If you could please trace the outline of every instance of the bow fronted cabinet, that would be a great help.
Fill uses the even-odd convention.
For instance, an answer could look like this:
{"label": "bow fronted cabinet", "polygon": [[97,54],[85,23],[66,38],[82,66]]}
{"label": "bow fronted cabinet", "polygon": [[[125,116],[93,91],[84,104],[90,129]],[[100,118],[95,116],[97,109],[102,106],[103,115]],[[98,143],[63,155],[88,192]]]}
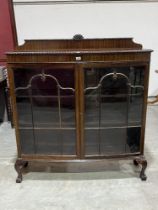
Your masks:
{"label": "bow fronted cabinet", "polygon": [[[89,170],[89,166],[94,171],[101,162],[103,163],[109,159],[131,159],[135,165],[141,165],[140,179],[146,180],[145,170],[147,166],[147,162],[144,156],[144,138],[148,88],[149,68],[151,50],[144,50],[141,45],[133,42],[132,38],[102,39],[81,39],[59,40],[26,40],[24,45],[19,47],[13,52],[7,53],[9,79],[11,89],[12,103],[14,110],[14,121],[16,132],[18,155],[15,167],[18,173],[17,182],[21,182],[23,169],[30,163],[53,164],[61,169],[63,166],[67,172],[70,168],[75,171]],[[72,163],[75,167],[68,167]]]}

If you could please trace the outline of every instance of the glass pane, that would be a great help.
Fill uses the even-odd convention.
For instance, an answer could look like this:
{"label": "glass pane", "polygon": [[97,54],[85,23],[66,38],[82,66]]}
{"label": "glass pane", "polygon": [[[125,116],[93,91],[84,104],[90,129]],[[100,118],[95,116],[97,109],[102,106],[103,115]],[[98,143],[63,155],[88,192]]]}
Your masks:
{"label": "glass pane", "polygon": [[98,90],[89,90],[85,92],[85,116],[84,114],[85,122],[85,126],[88,127],[99,127],[99,123],[100,109],[99,92]]}
{"label": "glass pane", "polygon": [[125,153],[126,149],[125,138],[126,140],[126,129],[124,128],[115,128],[113,129],[101,129],[100,132],[100,154],[105,155],[114,155],[121,154]]}
{"label": "glass pane", "polygon": [[129,105],[128,116],[128,122],[129,126],[137,126],[135,125],[141,126],[142,119],[143,103],[143,90],[140,89],[138,93],[130,95]]}
{"label": "glass pane", "polygon": [[140,145],[141,131],[141,127],[129,127],[127,130],[127,144],[126,151],[129,152],[133,153],[134,152],[139,152],[140,150]]}
{"label": "glass pane", "polygon": [[114,127],[123,126],[127,126],[127,103],[128,103],[127,99],[127,95],[117,96],[115,94],[115,98],[114,96],[108,96],[104,95],[102,99],[102,102],[100,108],[100,126],[103,127]]}
{"label": "glass pane", "polygon": [[26,140],[25,136],[30,135],[26,132],[32,130],[32,137],[30,138],[34,147],[34,153],[40,154],[65,155],[70,155],[76,153],[76,136],[75,113],[75,98],[74,75],[74,69],[48,68],[25,68],[23,69],[14,69],[14,73],[17,101],[17,106],[20,129],[27,128],[24,136],[23,133],[20,137],[23,145],[23,151],[29,153],[25,147]]}
{"label": "glass pane", "polygon": [[18,118],[18,123],[20,127],[31,127],[31,128],[33,127],[32,116],[32,108],[30,99],[28,90],[17,90],[16,93],[17,112]]}
{"label": "glass pane", "polygon": [[86,149],[86,155],[115,155],[125,153],[126,147],[125,138],[126,140],[126,129],[124,128],[115,128],[113,129],[86,129],[85,132],[85,136],[86,146],[85,151]]}
{"label": "glass pane", "polygon": [[99,133],[100,133],[99,129],[85,129],[85,137],[84,135],[85,139],[84,138],[85,142],[85,154],[88,155],[99,155],[100,153],[100,140],[99,136],[100,137]]}
{"label": "glass pane", "polygon": [[59,117],[58,106],[58,102],[57,98],[49,97],[32,97],[32,102],[33,118],[35,129],[36,127],[38,128],[43,127],[50,128],[59,127]]}
{"label": "glass pane", "polygon": [[19,133],[21,148],[22,154],[34,154],[35,150],[33,149],[35,149],[34,145],[35,147],[34,142],[34,134],[33,129],[19,129]]}
{"label": "glass pane", "polygon": [[85,94],[85,147],[86,155],[115,155],[127,153],[131,152],[138,152],[140,148],[139,144],[141,136],[142,110],[143,112],[144,74],[143,67],[130,67],[126,67],[102,68],[88,68],[84,70],[85,86],[84,92]]}
{"label": "glass pane", "polygon": [[[85,91],[85,122],[86,126],[109,126],[109,127],[113,126],[117,126],[126,125],[127,123],[127,107],[128,95],[127,97],[128,91],[127,80],[123,77],[118,77],[117,80],[115,78],[114,80],[112,75],[108,75],[109,73],[109,68],[107,69],[86,69],[85,74],[85,82],[86,86]],[[98,86],[100,82],[101,79],[102,81],[99,87]],[[106,75],[108,76],[104,78],[105,74]],[[108,72],[108,74],[105,73]]]}
{"label": "glass pane", "polygon": [[65,90],[61,92],[61,98],[60,102],[61,104],[61,119],[62,127],[68,127],[75,128],[75,93],[69,90],[65,91]]}
{"label": "glass pane", "polygon": [[36,152],[38,154],[59,155],[71,155],[75,154],[76,149],[75,146],[76,145],[75,140],[75,130],[62,130],[58,129],[54,130],[48,130],[44,129],[44,130],[39,129],[34,131],[35,133]]}

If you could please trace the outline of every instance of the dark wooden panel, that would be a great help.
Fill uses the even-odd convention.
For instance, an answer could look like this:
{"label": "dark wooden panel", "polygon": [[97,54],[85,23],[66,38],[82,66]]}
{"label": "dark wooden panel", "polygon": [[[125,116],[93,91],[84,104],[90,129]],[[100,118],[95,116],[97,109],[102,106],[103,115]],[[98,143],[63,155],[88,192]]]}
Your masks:
{"label": "dark wooden panel", "polygon": [[19,51],[39,51],[54,50],[59,49],[57,50],[67,49],[65,50],[74,49],[91,49],[89,50],[96,49],[94,50],[99,49],[99,50],[104,49],[142,49],[142,45],[135,43],[134,43],[132,38],[109,38],[105,39],[87,39],[77,40],[69,39],[61,40],[63,39],[55,40],[26,40],[25,44],[16,48]]}
{"label": "dark wooden panel", "polygon": [[[86,53],[87,54],[81,53],[79,55],[77,54],[68,54],[54,55],[53,53],[47,54],[43,53],[43,54],[18,54],[20,55],[12,54],[8,54],[7,60],[8,64],[17,63],[42,63],[55,63],[70,62],[74,63],[79,62],[77,63],[88,62],[109,62],[107,63],[114,62],[132,62],[149,62],[150,58],[150,56],[149,52],[122,52],[118,53],[114,52],[116,53],[101,53],[96,54],[94,53],[90,54]],[[79,61],[77,61],[77,57],[81,58],[81,60]]]}

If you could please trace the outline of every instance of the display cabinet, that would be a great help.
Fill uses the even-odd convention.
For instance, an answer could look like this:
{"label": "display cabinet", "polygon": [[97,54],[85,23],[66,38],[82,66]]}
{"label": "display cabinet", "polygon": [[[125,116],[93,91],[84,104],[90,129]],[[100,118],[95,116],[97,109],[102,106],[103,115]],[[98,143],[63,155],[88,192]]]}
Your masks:
{"label": "display cabinet", "polygon": [[73,163],[75,164],[79,163],[88,167],[88,163],[94,164],[94,170],[98,162],[103,162],[109,159],[132,159],[135,165],[141,165],[140,179],[146,180],[145,170],[147,166],[147,162],[144,156],[144,137],[147,100],[149,69],[151,50],[142,49],[142,46],[133,42],[131,38],[105,39],[83,39],[81,36],[80,39],[62,40],[27,40],[23,46],[19,46],[14,52],[7,53],[9,79],[10,83],[13,109],[14,109],[14,122],[16,133],[18,155],[15,167],[18,173],[17,182],[21,182],[23,169],[31,162],[49,164]]}

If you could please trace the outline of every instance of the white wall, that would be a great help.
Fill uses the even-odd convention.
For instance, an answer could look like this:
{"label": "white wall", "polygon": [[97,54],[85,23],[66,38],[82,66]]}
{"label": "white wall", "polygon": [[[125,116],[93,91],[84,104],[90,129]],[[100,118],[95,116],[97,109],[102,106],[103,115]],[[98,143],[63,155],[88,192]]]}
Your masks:
{"label": "white wall", "polygon": [[[155,72],[158,67],[158,2],[110,2],[104,3],[87,3],[65,4],[41,4],[34,5],[14,3],[16,21],[19,44],[23,43],[25,39],[42,39],[65,38],[72,38],[74,34],[81,33],[85,38],[114,37],[133,37],[136,42],[143,44],[144,48],[153,49],[151,64],[150,82],[149,89],[149,95],[154,95],[158,94],[158,76]],[[18,0],[14,0],[15,3]]]}

